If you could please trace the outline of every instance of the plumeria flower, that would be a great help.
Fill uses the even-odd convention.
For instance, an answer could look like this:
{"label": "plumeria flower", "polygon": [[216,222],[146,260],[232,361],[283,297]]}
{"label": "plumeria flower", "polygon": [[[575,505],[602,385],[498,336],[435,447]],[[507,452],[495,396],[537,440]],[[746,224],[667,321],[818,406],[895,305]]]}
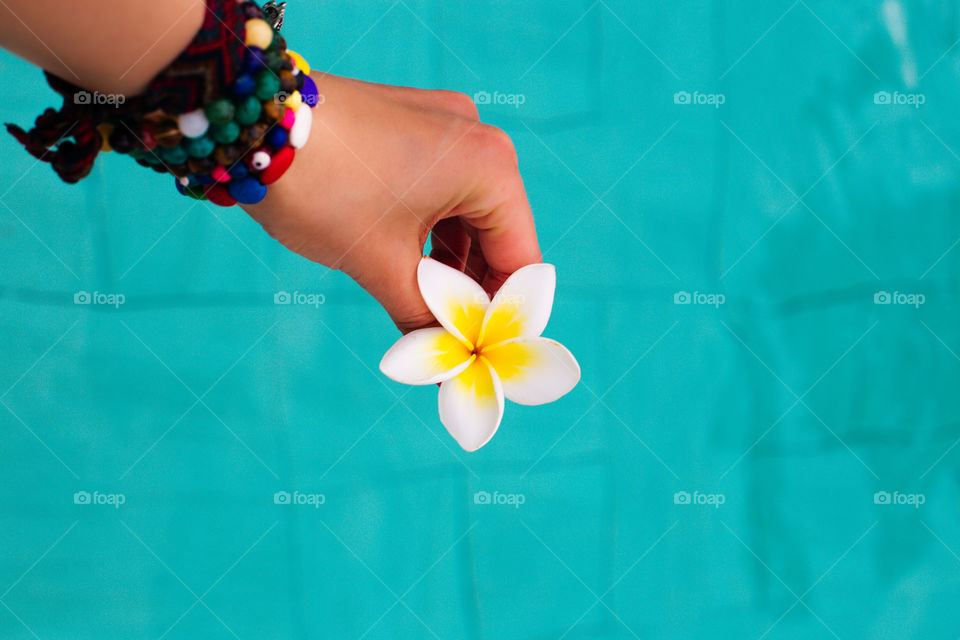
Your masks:
{"label": "plumeria flower", "polygon": [[521,268],[509,277],[491,301],[480,285],[467,275],[430,258],[423,258],[418,267],[418,286],[427,306],[442,326],[417,330],[402,337],[387,351],[380,364],[381,371],[396,382],[413,385],[440,384],[438,403],[440,420],[464,450],[474,451],[485,445],[497,431],[504,413],[504,398],[523,405],[539,405],[557,400],[575,387],[580,378],[580,368],[572,354],[558,342],[541,336],[551,313],[556,279],[554,265],[534,264]]}

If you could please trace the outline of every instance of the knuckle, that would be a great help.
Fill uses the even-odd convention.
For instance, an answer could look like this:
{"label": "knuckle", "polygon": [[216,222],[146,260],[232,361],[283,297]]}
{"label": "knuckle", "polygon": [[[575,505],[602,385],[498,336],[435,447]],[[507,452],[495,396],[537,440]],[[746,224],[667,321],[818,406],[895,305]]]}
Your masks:
{"label": "knuckle", "polygon": [[463,92],[439,90],[435,94],[442,107],[466,118],[475,119],[479,119],[479,113],[473,98]]}
{"label": "knuckle", "polygon": [[496,127],[488,125],[482,125],[476,129],[474,136],[480,151],[485,154],[489,154],[499,162],[510,164],[512,166],[517,165],[518,161],[516,148],[510,136],[502,130]]}

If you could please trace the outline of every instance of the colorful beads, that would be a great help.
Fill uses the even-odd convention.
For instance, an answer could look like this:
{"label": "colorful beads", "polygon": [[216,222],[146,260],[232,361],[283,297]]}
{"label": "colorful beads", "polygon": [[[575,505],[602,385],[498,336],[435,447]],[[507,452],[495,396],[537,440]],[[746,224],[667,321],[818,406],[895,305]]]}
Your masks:
{"label": "colorful beads", "polygon": [[312,123],[312,113],[310,108],[303,108],[296,111],[296,120],[289,132],[289,145],[295,148],[302,148],[308,141]]}
{"label": "colorful beads", "polygon": [[262,70],[266,67],[266,55],[264,51],[257,47],[250,47],[247,51],[244,60],[244,67],[247,73],[252,75]]}
{"label": "colorful beads", "polygon": [[210,137],[217,143],[224,144],[228,144],[236,141],[240,134],[240,126],[234,121],[230,121],[224,124],[215,124],[210,127]]}
{"label": "colorful beads", "polygon": [[260,101],[254,96],[250,95],[245,98],[236,104],[234,117],[236,122],[241,125],[246,126],[252,124],[258,120],[262,109]]}
{"label": "colorful beads", "polygon": [[273,100],[263,103],[263,113],[270,121],[274,122],[282,120],[287,110],[286,106],[281,102],[274,100]]}
{"label": "colorful beads", "polygon": [[177,120],[178,127],[182,134],[189,138],[195,138],[205,134],[209,126],[209,122],[203,110],[200,109],[180,115]]}
{"label": "colorful beads", "polygon": [[229,192],[228,187],[222,184],[217,184],[212,186],[206,191],[206,195],[209,201],[220,206],[227,207],[235,205],[238,201],[232,197]]}
{"label": "colorful beads", "polygon": [[299,54],[293,51],[288,49],[286,53],[287,53],[294,63],[297,69],[298,69],[304,74],[310,74],[310,68],[308,64],[304,58]]}
{"label": "colorful beads", "polygon": [[266,49],[271,45],[274,35],[273,30],[269,23],[259,18],[255,18],[247,21],[245,24],[245,44],[249,47],[258,47],[262,49]]}
{"label": "colorful beads", "polygon": [[266,186],[256,179],[251,177],[247,177],[240,180],[231,181],[228,187],[229,195],[234,198],[237,202],[245,204],[254,204],[260,201],[265,197],[267,190]]}
{"label": "colorful beads", "polygon": [[256,88],[256,84],[252,76],[248,73],[244,73],[237,77],[234,82],[232,89],[232,92],[235,98],[243,98],[252,95]]}
{"label": "colorful beads", "polygon": [[289,94],[298,89],[296,77],[289,71],[282,71],[278,74],[280,81],[280,90]]}
{"label": "colorful beads", "polygon": [[168,118],[151,124],[144,128],[144,133],[149,133],[154,139],[157,144],[163,147],[174,147],[180,144],[184,136],[180,130],[177,121],[171,118]]}
{"label": "colorful beads", "polygon": [[213,153],[213,157],[216,162],[225,166],[232,166],[240,157],[244,150],[239,145],[233,144],[220,144],[222,145],[217,145]]}
{"label": "colorful beads", "polygon": [[114,150],[131,155],[139,164],[177,177],[176,186],[180,193],[222,206],[258,203],[265,197],[268,185],[273,184],[289,169],[295,157],[295,149],[302,148],[308,141],[312,124],[311,110],[320,100],[316,84],[309,76],[310,68],[302,56],[286,49],[286,42],[261,16],[259,9],[251,4],[246,10],[245,38],[246,52],[232,84],[220,88],[218,97],[199,109],[173,117],[159,109],[129,120],[117,119],[98,124],[102,151]]}
{"label": "colorful beads", "polygon": [[231,181],[231,176],[223,165],[217,165],[211,172],[211,177],[217,182],[222,183]]}
{"label": "colorful beads", "polygon": [[231,121],[234,116],[234,105],[228,98],[220,98],[205,106],[204,113],[211,124],[224,124]]}
{"label": "colorful beads", "polygon": [[319,93],[315,83],[310,76],[302,75],[303,83],[300,92],[302,96],[303,102],[312,108],[319,104]]}
{"label": "colorful beads", "polygon": [[255,76],[256,86],[255,96],[262,101],[271,100],[276,94],[280,87],[280,81],[277,75],[270,71],[266,70],[259,73]]}
{"label": "colorful beads", "polygon": [[271,184],[280,178],[291,165],[295,156],[295,150],[291,147],[287,146],[280,149],[273,157],[269,166],[260,175],[260,181],[265,185]]}
{"label": "colorful beads", "polygon": [[268,125],[258,122],[242,130],[240,140],[249,147],[260,146],[268,130]]}
{"label": "colorful beads", "polygon": [[271,159],[270,155],[267,151],[260,149],[251,154],[249,164],[251,168],[257,171],[261,171],[267,168],[271,163]]}
{"label": "colorful beads", "polygon": [[268,133],[266,137],[266,141],[268,145],[276,149],[280,149],[286,146],[288,141],[288,131],[282,127],[278,126],[272,128]]}
{"label": "colorful beads", "polygon": [[197,138],[189,138],[184,143],[184,147],[189,156],[196,158],[204,158],[208,156],[213,152],[215,144],[209,137],[204,136]]}
{"label": "colorful beads", "polygon": [[295,91],[288,96],[284,102],[285,106],[294,111],[298,110],[302,103],[302,99],[301,95],[299,91]]}
{"label": "colorful beads", "polygon": [[109,141],[109,137],[115,126],[107,122],[105,122],[98,125],[97,129],[101,136],[101,152],[109,152],[114,150],[110,145]]}
{"label": "colorful beads", "polygon": [[177,165],[185,163],[188,157],[188,154],[184,147],[180,146],[174,147],[162,147],[158,148],[157,152],[161,159],[165,162],[172,165]]}

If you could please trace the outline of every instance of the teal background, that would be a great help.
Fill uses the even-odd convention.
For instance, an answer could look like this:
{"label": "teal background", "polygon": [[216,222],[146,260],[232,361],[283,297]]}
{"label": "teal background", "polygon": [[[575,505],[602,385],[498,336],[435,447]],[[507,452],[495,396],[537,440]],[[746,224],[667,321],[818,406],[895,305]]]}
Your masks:
{"label": "teal background", "polygon": [[[90,179],[70,187],[4,137],[0,193],[0,506],[0,636],[7,638],[957,638],[959,626],[960,341],[957,88],[960,65],[960,8],[947,2],[636,2],[626,0],[300,3],[292,1],[284,30],[289,41],[318,68],[378,82],[524,96],[523,105],[482,104],[481,117],[509,131],[516,143],[546,260],[558,265],[558,295],[547,334],[569,346],[583,366],[583,383],[558,403],[534,408],[510,405],[496,439],[475,455],[461,452],[437,420],[435,389],[398,386],[379,374],[376,363],[397,336],[385,313],[347,278],[285,252],[243,214],[185,200],[162,178],[117,157],[102,157]],[[26,125],[53,97],[36,70],[3,54],[1,119]],[[320,308],[272,303],[279,290],[324,294]],[[124,294],[120,308],[73,304],[77,291]],[[73,504],[78,491],[124,494],[123,506]],[[324,494],[322,506],[273,504],[277,491]],[[878,291],[924,295],[923,306],[873,304]],[[924,95],[921,106],[874,104],[877,91]],[[474,504],[477,491],[523,494],[523,505]],[[680,291],[724,295],[724,305],[673,304]],[[722,106],[674,103],[678,91],[724,95]],[[723,495],[721,506],[674,503],[681,491]],[[879,492],[923,495],[923,505],[875,504]]]}

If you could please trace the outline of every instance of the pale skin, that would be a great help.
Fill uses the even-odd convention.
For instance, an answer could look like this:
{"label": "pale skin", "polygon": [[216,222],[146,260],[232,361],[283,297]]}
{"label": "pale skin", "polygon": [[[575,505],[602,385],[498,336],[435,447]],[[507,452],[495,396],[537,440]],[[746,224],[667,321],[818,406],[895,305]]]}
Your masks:
{"label": "pale skin", "polygon": [[[373,84],[313,71],[312,76],[324,101],[316,107],[310,139],[284,177],[271,186],[264,201],[243,208],[284,246],[310,260],[347,273],[381,303],[402,332],[435,324],[417,289],[416,272],[426,239],[432,234],[432,256],[469,274],[491,294],[518,268],[541,261],[536,232],[511,140],[499,129],[480,123],[475,103],[466,94]],[[136,95],[189,44],[203,20],[206,9],[202,0],[166,0],[162,2],[115,0],[81,3],[64,0],[5,0],[0,6],[0,47],[91,91]]]}

